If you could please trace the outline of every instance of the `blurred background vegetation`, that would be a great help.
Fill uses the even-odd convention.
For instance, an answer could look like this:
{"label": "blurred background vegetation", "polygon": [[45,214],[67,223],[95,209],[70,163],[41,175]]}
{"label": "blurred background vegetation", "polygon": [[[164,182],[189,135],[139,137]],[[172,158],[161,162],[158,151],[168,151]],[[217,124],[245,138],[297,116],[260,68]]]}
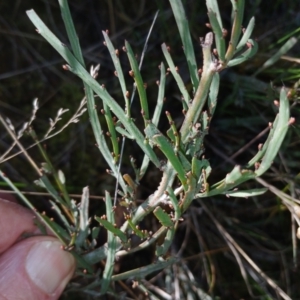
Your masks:
{"label": "blurred background vegetation", "polygon": [[[267,135],[262,133],[277,112],[273,102],[278,96],[277,91],[283,85],[292,90],[291,115],[296,118],[296,123],[290,129],[279,155],[271,169],[263,178],[267,183],[299,199],[299,126],[297,122],[299,118],[300,48],[300,3],[296,1],[271,1],[246,0],[245,27],[251,17],[255,16],[256,24],[253,36],[259,43],[259,52],[251,61],[222,72],[217,111],[207,139],[205,156],[210,160],[214,171],[210,179],[214,183],[230,170],[234,164],[244,164],[256,152],[258,144],[263,142]],[[18,0],[0,2],[0,110],[2,115],[9,117],[17,129],[30,118],[33,98],[39,98],[40,108],[33,126],[40,139],[49,127],[49,118],[54,119],[59,108],[69,108],[61,123],[74,113],[84,95],[83,87],[79,79],[62,69],[63,60],[37,33],[25,14],[26,10],[33,8],[56,35],[68,45],[57,1],[43,0]],[[178,66],[183,79],[188,80],[188,75],[177,29],[168,1],[72,0],[70,6],[87,65],[101,63],[98,81],[104,84],[117,100],[121,94],[107,50],[103,43],[102,30],[108,29],[115,47],[121,49],[126,38],[139,57],[155,13],[159,9],[159,14],[150,38],[142,70],[150,102],[155,103],[157,91],[156,82],[159,78],[158,64],[164,59],[159,45],[165,42],[170,46],[173,59]],[[218,197],[205,200],[210,209],[220,222],[252,259],[294,299],[300,299],[298,258],[299,253],[293,240],[291,215],[276,195],[270,191],[262,196],[249,199]],[[248,299],[254,295],[262,299],[274,299],[278,297],[244,261],[253,295],[247,289],[235,258],[210,218],[195,200],[194,209],[189,210],[179,229],[172,250],[173,254],[180,252],[202,289],[221,299]],[[60,134],[43,144],[57,169],[62,169],[66,177],[69,193],[80,195],[83,187],[88,185],[92,195],[102,196],[105,189],[114,192],[114,180],[105,171],[107,167],[97,149],[86,113],[79,123],[71,125]],[[202,62],[202,54],[198,39],[210,30],[204,24],[208,22],[204,1],[183,0],[190,26],[200,69]],[[41,192],[33,183],[36,178],[23,155],[19,155],[3,164],[2,168],[24,191]],[[181,110],[180,95],[170,76],[166,89],[166,98],[164,110],[168,110],[181,122]],[[143,199],[153,192],[159,181],[159,172],[153,168],[147,174],[139,187],[138,198]],[[142,156],[137,145],[127,143],[122,172],[132,174],[129,155],[133,153],[139,164]],[[295,44],[277,62],[266,68],[260,68],[288,41]],[[153,254],[143,252],[135,256],[135,262],[120,262],[120,268],[126,269],[129,264],[143,264],[151,261]],[[229,0],[219,3],[225,26],[230,24],[231,4]],[[1,126],[0,153],[4,153],[12,142]],[[46,196],[29,196],[37,207],[48,209]],[[102,203],[95,199],[91,202],[91,214],[101,215]],[[34,146],[29,152],[39,164],[44,161]],[[133,115],[139,117],[139,105],[132,104]],[[124,54],[122,58],[124,70],[131,70]],[[28,146],[33,143],[30,137],[23,137],[23,145]],[[167,121],[163,115],[160,125],[162,130],[166,129]],[[259,187],[257,182],[246,183],[248,188]],[[210,280],[207,279],[207,264],[210,268]],[[128,74],[128,87],[132,87],[132,81]]]}

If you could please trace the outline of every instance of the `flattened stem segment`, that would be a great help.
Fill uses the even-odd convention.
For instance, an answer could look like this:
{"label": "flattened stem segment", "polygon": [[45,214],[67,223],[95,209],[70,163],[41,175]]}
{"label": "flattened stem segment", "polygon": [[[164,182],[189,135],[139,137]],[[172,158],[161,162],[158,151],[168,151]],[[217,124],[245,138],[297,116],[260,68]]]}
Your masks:
{"label": "flattened stem segment", "polygon": [[193,100],[188,110],[183,123],[180,131],[183,144],[187,142],[189,135],[190,128],[196,123],[200,116],[200,114],[207,99],[211,83],[213,76],[217,70],[217,64],[213,60],[211,51],[211,47],[213,42],[213,33],[209,32],[206,36],[204,42],[201,43],[203,54],[204,63],[203,64],[203,71],[200,83],[197,89]]}

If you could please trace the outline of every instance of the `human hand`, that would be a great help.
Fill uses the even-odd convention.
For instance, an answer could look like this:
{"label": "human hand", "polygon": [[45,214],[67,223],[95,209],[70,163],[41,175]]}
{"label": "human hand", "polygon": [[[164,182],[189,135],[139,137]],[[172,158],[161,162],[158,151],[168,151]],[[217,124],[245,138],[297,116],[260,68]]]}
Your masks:
{"label": "human hand", "polygon": [[[20,300],[42,300],[46,299],[56,300],[60,295],[71,278],[75,270],[75,260],[71,254],[61,249],[61,244],[55,237],[49,236],[41,236],[38,228],[34,225],[33,220],[34,215],[31,212],[17,204],[10,201],[2,199],[4,195],[0,195],[0,294],[0,299],[11,300],[17,299]],[[24,238],[25,234],[36,235],[28,238]]]}

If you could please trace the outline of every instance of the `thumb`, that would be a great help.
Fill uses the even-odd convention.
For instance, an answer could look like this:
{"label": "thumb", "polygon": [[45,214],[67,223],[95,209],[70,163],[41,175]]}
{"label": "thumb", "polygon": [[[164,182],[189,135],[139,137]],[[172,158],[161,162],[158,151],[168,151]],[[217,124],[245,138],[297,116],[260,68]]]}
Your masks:
{"label": "thumb", "polygon": [[46,299],[57,300],[68,282],[71,278],[75,270],[75,260],[71,254],[61,249],[61,243],[53,237],[47,236],[38,236],[29,238],[21,241],[14,245],[3,253],[0,257],[0,299],[24,299],[41,300]]}

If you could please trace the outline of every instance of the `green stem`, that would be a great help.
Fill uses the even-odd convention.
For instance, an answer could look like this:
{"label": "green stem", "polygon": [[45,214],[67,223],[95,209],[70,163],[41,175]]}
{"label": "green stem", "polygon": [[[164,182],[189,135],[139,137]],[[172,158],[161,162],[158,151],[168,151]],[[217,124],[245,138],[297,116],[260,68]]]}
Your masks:
{"label": "green stem", "polygon": [[228,63],[234,55],[236,53],[236,49],[238,42],[240,36],[242,32],[242,24],[244,11],[244,7],[245,1],[243,0],[235,1],[237,0],[231,0],[233,7],[234,19],[233,23],[232,28],[231,38],[229,44],[225,57],[225,62]]}
{"label": "green stem", "polygon": [[188,139],[191,126],[198,120],[201,112],[206,101],[209,91],[213,76],[217,70],[216,64],[212,60],[211,48],[213,41],[213,35],[211,32],[206,35],[204,43],[202,43],[203,54],[204,62],[203,67],[203,71],[200,83],[198,87],[191,105],[188,110],[186,114],[185,118],[180,131],[183,144],[186,143]]}
{"label": "green stem", "polygon": [[[101,99],[104,102],[110,107],[112,111],[125,127],[126,130],[133,136],[140,147],[149,157],[152,162],[159,168],[160,163],[152,148],[149,145],[144,143],[144,137],[132,120],[128,119],[122,108],[118,104],[109,94],[106,90],[102,88],[96,80],[91,76],[77,59],[73,55],[58,39],[47,27],[33,10],[30,10],[26,13],[34,25],[38,28],[38,32],[42,35],[67,62],[70,65],[65,67],[74,73],[86,83]],[[97,125],[99,128],[99,122],[95,102],[91,96],[88,102],[88,110],[92,124],[98,119]],[[96,129],[99,131],[100,128]]]}

